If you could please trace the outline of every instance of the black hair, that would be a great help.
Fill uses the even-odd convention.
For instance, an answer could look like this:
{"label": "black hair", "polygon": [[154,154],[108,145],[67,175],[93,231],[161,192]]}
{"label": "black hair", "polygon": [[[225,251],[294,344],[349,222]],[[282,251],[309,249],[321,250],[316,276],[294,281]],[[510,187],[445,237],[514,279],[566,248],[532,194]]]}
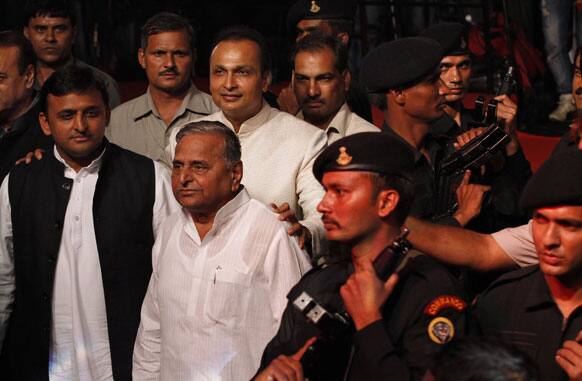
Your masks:
{"label": "black hair", "polygon": [[430,370],[436,381],[538,381],[538,371],[533,361],[524,353],[515,347],[492,339],[467,337],[448,343],[433,359],[433,364]]}
{"label": "black hair", "polygon": [[370,177],[373,187],[373,199],[375,199],[381,191],[392,189],[396,191],[399,195],[399,201],[393,213],[394,216],[398,225],[402,225],[409,214],[414,198],[414,186],[410,178],[400,176],[376,173],[370,173]]}
{"label": "black hair", "polygon": [[17,63],[19,72],[20,75],[24,74],[27,68],[31,65],[34,67],[36,62],[36,56],[33,48],[30,42],[20,33],[12,31],[0,31],[0,48],[16,47],[19,52]]}
{"label": "black hair", "polygon": [[211,46],[211,52],[220,43],[226,41],[252,41],[258,45],[260,52],[261,73],[264,75],[271,72],[271,55],[265,38],[261,33],[254,29],[247,26],[240,25],[227,28],[218,33]]}
{"label": "black hair", "polygon": [[47,112],[47,98],[49,94],[57,97],[67,95],[73,93],[83,93],[95,89],[99,91],[106,108],[109,103],[109,98],[106,87],[103,81],[98,78],[90,68],[82,68],[72,65],[55,71],[45,82],[41,90],[39,102],[42,112]]}
{"label": "black hair", "polygon": [[196,34],[195,30],[188,20],[181,16],[170,12],[160,12],[148,19],[141,29],[141,48],[145,49],[147,46],[149,36],[165,32],[185,31],[189,37],[191,50],[194,51],[196,42]]}
{"label": "black hair", "polygon": [[72,27],[76,25],[75,15],[70,0],[29,0],[25,7],[25,13],[24,24],[27,26],[31,19],[37,17],[49,17],[70,19]]}
{"label": "black hair", "polygon": [[296,55],[302,52],[319,52],[328,49],[334,53],[335,57],[334,67],[342,74],[348,67],[348,54],[347,47],[340,41],[336,38],[326,35],[319,31],[315,31],[300,39],[293,50],[291,56],[292,67],[294,68]]}

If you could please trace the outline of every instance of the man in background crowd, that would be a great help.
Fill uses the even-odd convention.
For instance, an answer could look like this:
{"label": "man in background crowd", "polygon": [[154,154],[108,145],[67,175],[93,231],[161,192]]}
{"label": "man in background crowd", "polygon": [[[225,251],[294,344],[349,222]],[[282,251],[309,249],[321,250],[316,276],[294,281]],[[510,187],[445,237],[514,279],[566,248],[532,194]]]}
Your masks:
{"label": "man in background crowd", "polygon": [[145,71],[148,82],[148,89],[146,93],[121,105],[113,110],[110,124],[106,132],[108,138],[114,143],[155,160],[164,162],[170,168],[172,160],[165,160],[164,149],[169,143],[170,130],[174,127],[218,111],[210,96],[198,90],[192,81],[193,70],[196,59],[196,35],[194,29],[186,19],[173,13],[162,12],[151,17],[141,29],[141,47],[138,53],[139,64]]}
{"label": "man in background crowd", "polygon": [[121,100],[118,86],[114,79],[102,71],[81,61],[73,56],[72,49],[76,34],[76,20],[72,8],[66,0],[32,0],[27,5],[25,12],[25,24],[23,28],[23,34],[32,44],[37,58],[35,79],[37,91],[53,72],[68,65],[90,68],[106,86],[109,98],[109,107],[113,108],[120,104]]}
{"label": "man in background crowd", "polygon": [[299,117],[326,132],[328,145],[345,136],[360,132],[380,132],[378,128],[352,112],[346,102],[346,95],[350,86],[352,78],[347,65],[348,61],[347,51],[345,45],[335,38],[314,31],[298,41],[292,55],[293,69],[293,76],[292,87],[300,108]]}
{"label": "man in background crowd", "polygon": [[52,146],[52,140],[43,133],[39,124],[38,117],[40,109],[36,93],[34,89],[35,67],[36,60],[33,49],[28,40],[18,33],[6,31],[0,33],[0,182],[13,167],[17,160],[36,148],[47,148]]}

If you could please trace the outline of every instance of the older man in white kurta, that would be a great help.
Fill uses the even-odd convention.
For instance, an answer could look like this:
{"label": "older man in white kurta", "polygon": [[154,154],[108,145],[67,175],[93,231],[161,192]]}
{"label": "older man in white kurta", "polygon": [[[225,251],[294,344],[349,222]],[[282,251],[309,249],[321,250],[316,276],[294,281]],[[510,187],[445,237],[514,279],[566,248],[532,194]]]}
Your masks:
{"label": "older man in white kurta", "polygon": [[[253,199],[240,184],[242,173],[240,153],[225,166],[219,163],[226,156],[227,139],[239,142],[233,131],[219,123],[198,122],[186,126],[179,136],[172,178],[174,192],[183,210],[169,217],[162,227],[153,249],[153,273],[142,310],[142,319],[134,351],[133,379],[194,380],[249,380],[258,368],[263,348],[276,332],[286,303],[286,294],[309,267],[309,259],[286,230],[288,225],[278,220],[277,215],[265,205]],[[207,205],[219,205],[217,211]],[[227,183],[226,187],[215,186]],[[215,194],[225,195],[222,199]]]}

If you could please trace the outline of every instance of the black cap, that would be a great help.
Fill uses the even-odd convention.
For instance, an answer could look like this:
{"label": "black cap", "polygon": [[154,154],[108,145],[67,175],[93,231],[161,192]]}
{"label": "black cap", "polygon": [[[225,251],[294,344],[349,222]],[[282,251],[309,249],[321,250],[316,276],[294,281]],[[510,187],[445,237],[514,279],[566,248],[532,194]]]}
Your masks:
{"label": "black cap", "polygon": [[521,199],[521,206],[525,209],[534,209],[539,207],[543,207],[561,205],[582,205],[582,151],[576,147],[572,147],[560,153],[552,155],[548,160],[544,162],[528,182],[525,187]]}
{"label": "black cap", "polygon": [[380,93],[390,89],[412,85],[436,70],[443,55],[441,46],[433,40],[419,37],[410,37],[382,44],[367,55],[364,59],[361,66],[360,83],[367,88],[369,93]]}
{"label": "black cap", "polygon": [[378,132],[363,132],[344,137],[327,147],[317,158],[314,163],[313,172],[318,181],[321,181],[325,172],[334,171],[362,171],[399,176],[410,179],[414,170],[414,156],[410,148],[403,142],[386,134]]}
{"label": "black cap", "polygon": [[464,25],[459,23],[441,23],[428,27],[419,34],[419,37],[425,37],[434,40],[440,44],[444,51],[443,56],[465,55],[469,54],[468,46],[467,42],[466,29]]}
{"label": "black cap", "polygon": [[289,10],[287,16],[287,28],[289,32],[294,32],[298,22],[304,19],[338,19],[353,20],[357,10],[357,3],[353,0],[298,0]]}

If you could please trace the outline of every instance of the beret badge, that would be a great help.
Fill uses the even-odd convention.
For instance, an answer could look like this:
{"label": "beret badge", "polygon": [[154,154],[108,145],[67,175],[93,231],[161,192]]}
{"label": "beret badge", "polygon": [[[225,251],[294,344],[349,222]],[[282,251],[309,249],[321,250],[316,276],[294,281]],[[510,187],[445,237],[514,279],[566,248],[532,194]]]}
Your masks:
{"label": "beret badge", "polygon": [[320,7],[316,2],[317,1],[313,0],[311,2],[310,12],[313,13],[317,13],[319,12],[321,8]]}
{"label": "beret badge", "polygon": [[460,38],[460,44],[459,42],[460,49],[464,50],[467,49],[467,43],[464,37],[462,35]]}
{"label": "beret badge", "polygon": [[352,160],[352,156],[350,156],[347,152],[347,151],[346,147],[342,146],[340,147],[339,148],[339,152],[340,152],[337,159],[336,160],[337,164],[340,165],[344,166],[350,164]]}

